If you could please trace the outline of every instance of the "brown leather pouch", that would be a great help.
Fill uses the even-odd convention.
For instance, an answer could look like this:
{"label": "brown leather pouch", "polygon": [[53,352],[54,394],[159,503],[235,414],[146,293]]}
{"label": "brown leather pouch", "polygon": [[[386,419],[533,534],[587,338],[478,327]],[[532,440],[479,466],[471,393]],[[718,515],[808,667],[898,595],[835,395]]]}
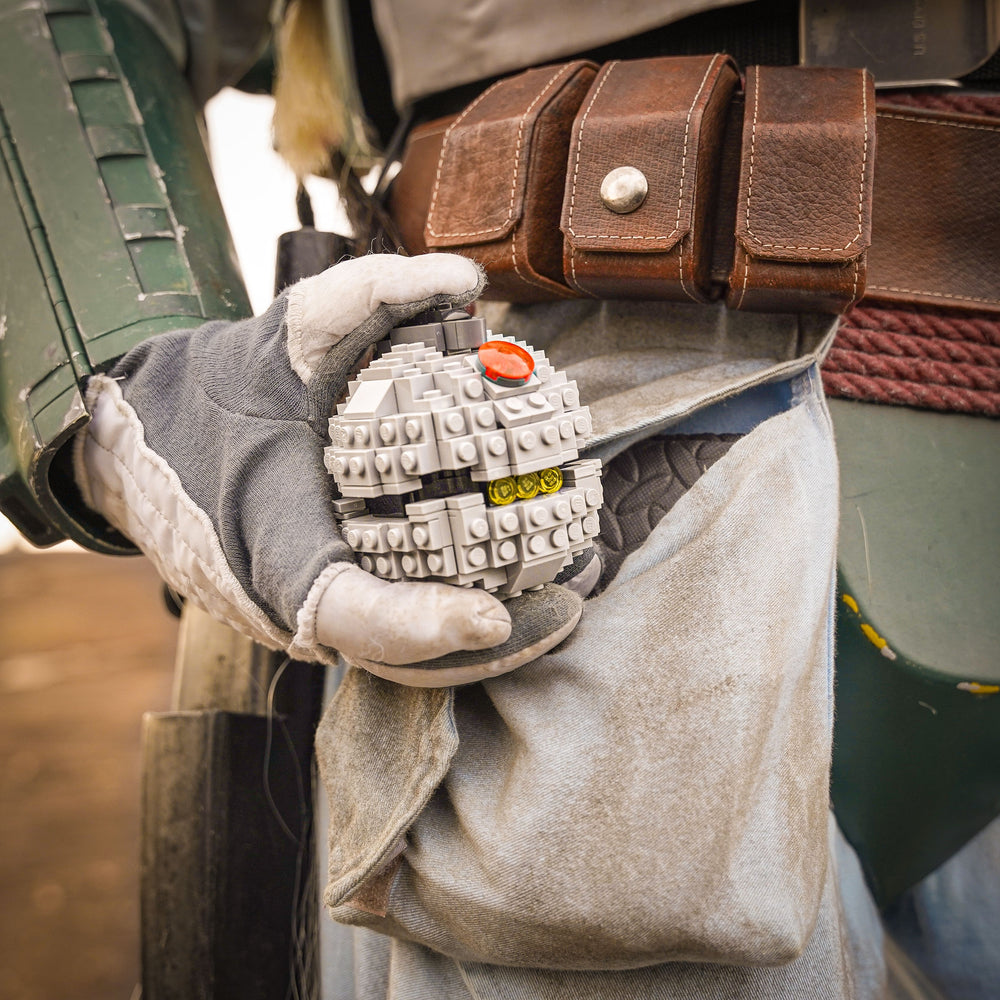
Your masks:
{"label": "brown leather pouch", "polygon": [[740,181],[735,224],[736,243],[727,302],[731,307],[772,311],[841,311],[858,298],[864,289],[867,253],[871,240],[872,201],[875,143],[874,79],[865,70],[751,66],[747,73]]}
{"label": "brown leather pouch", "polygon": [[[524,302],[588,295],[606,298],[709,300],[723,296],[732,308],[772,311],[839,312],[862,296],[898,304],[915,302],[1000,312],[1000,227],[996,224],[1000,192],[1000,126],[994,118],[880,105],[876,164],[875,102],[870,75],[859,69],[749,67],[745,95],[726,55],[624,61],[601,68],[582,61],[530,70],[492,86],[460,115],[414,129],[389,204],[408,251],[453,250],[472,257],[488,268],[491,297]],[[619,215],[600,194],[603,180],[618,167],[628,168],[626,190],[640,172],[648,188],[641,205]]]}
{"label": "brown leather pouch", "polygon": [[[562,212],[564,267],[567,282],[581,294],[605,298],[642,298],[704,301],[714,296],[711,281],[711,237],[719,175],[720,155],[729,105],[740,79],[730,58],[718,55],[646,59],[606,64],[596,78],[574,124]],[[616,204],[613,180],[624,168],[625,198]],[[645,197],[634,206],[645,186]]]}
{"label": "brown leather pouch", "polygon": [[414,129],[392,197],[392,210],[407,248],[413,253],[428,250],[458,251],[482,264],[490,275],[486,297],[525,302],[573,296],[562,280],[562,259],[558,229],[572,122],[598,67],[583,60],[533,69],[495,83],[453,121],[441,120]]}

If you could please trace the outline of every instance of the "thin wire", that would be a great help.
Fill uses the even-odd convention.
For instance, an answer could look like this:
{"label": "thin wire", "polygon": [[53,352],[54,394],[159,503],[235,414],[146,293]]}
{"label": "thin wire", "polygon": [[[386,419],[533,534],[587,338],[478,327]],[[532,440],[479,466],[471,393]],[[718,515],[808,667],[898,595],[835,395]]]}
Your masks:
{"label": "thin wire", "polygon": [[[283,831],[292,843],[300,847],[300,838],[296,837],[283,818],[272,795],[269,778],[269,765],[273,739],[274,699],[277,684],[291,661],[286,655],[270,683],[267,695],[266,724],[266,738],[263,763],[263,783],[265,795],[272,813]],[[300,806],[304,807],[304,788],[295,748],[284,724],[279,720],[294,763]]]}
{"label": "thin wire", "polygon": [[856,510],[861,524],[863,541],[867,581],[867,597],[870,602],[872,596],[872,582],[869,541],[865,519],[859,505],[856,504]]}
{"label": "thin wire", "polygon": [[303,866],[311,841],[312,826],[306,806],[304,780],[294,744],[282,719],[278,720],[294,763],[301,822],[301,837],[296,837],[280,813],[270,788],[269,775],[270,756],[273,743],[274,703],[277,685],[292,659],[286,656],[278,667],[268,687],[266,707],[267,726],[263,769],[263,781],[265,796],[272,812],[284,833],[297,848],[293,893],[294,906],[291,915],[292,924],[290,945],[292,953],[288,988],[285,995],[293,1000],[305,1000],[315,992],[314,960],[312,906],[311,896],[317,884],[314,864],[309,864],[306,877],[303,884]]}

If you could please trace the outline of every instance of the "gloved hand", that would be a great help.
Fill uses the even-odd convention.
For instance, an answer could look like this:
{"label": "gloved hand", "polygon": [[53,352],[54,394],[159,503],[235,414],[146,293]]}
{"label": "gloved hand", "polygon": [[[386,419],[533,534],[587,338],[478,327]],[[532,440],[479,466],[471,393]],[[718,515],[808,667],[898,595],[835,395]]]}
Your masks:
{"label": "gloved hand", "polygon": [[503,604],[485,591],[428,582],[385,582],[358,568],[332,514],[333,481],[322,464],[328,420],[362,354],[402,321],[427,308],[468,303],[481,292],[485,280],[475,265],[462,257],[440,254],[410,258],[378,254],[342,263],[283,292],[263,316],[234,323],[219,321],[149,339],[128,353],[109,374],[91,378],[86,401],[92,420],[75,442],[74,470],[85,501],[147,554],[170,586],[216,617],[263,644],[299,659],[333,663],[337,649],[350,661],[391,680],[427,687],[464,683],[509,670],[553,647],[573,629],[582,609],[579,596],[552,584]]}

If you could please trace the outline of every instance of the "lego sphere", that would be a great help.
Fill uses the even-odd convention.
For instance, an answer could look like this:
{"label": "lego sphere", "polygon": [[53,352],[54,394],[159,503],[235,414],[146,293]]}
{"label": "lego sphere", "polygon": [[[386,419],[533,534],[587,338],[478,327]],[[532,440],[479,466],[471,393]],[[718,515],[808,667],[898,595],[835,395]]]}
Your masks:
{"label": "lego sphere", "polygon": [[[597,512],[602,502],[599,460],[579,460],[578,451],[592,429],[589,409],[580,405],[576,383],[551,367],[543,352],[504,337],[455,344],[442,336],[440,323],[394,330],[394,345],[349,384],[349,394],[330,421],[330,443],[324,458],[342,497],[333,504],[345,538],[365,569],[384,579],[422,579],[482,587],[503,598],[550,581],[590,545],[599,528]],[[459,330],[482,322],[461,314],[450,326]]]}

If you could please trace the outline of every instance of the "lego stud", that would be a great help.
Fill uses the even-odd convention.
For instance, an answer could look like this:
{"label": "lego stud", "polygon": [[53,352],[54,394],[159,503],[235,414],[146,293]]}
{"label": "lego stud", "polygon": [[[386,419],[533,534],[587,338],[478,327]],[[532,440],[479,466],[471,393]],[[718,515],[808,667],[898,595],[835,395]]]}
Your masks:
{"label": "lego stud", "polygon": [[533,358],[530,352],[516,344],[506,341],[488,341],[480,346],[477,353],[477,363],[483,378],[502,386],[520,386],[527,383],[535,367]]}
{"label": "lego stud", "polygon": [[613,169],[602,180],[600,190],[601,199],[606,208],[617,214],[627,214],[635,211],[643,204],[648,193],[647,179],[641,171],[632,166],[624,166]]}

